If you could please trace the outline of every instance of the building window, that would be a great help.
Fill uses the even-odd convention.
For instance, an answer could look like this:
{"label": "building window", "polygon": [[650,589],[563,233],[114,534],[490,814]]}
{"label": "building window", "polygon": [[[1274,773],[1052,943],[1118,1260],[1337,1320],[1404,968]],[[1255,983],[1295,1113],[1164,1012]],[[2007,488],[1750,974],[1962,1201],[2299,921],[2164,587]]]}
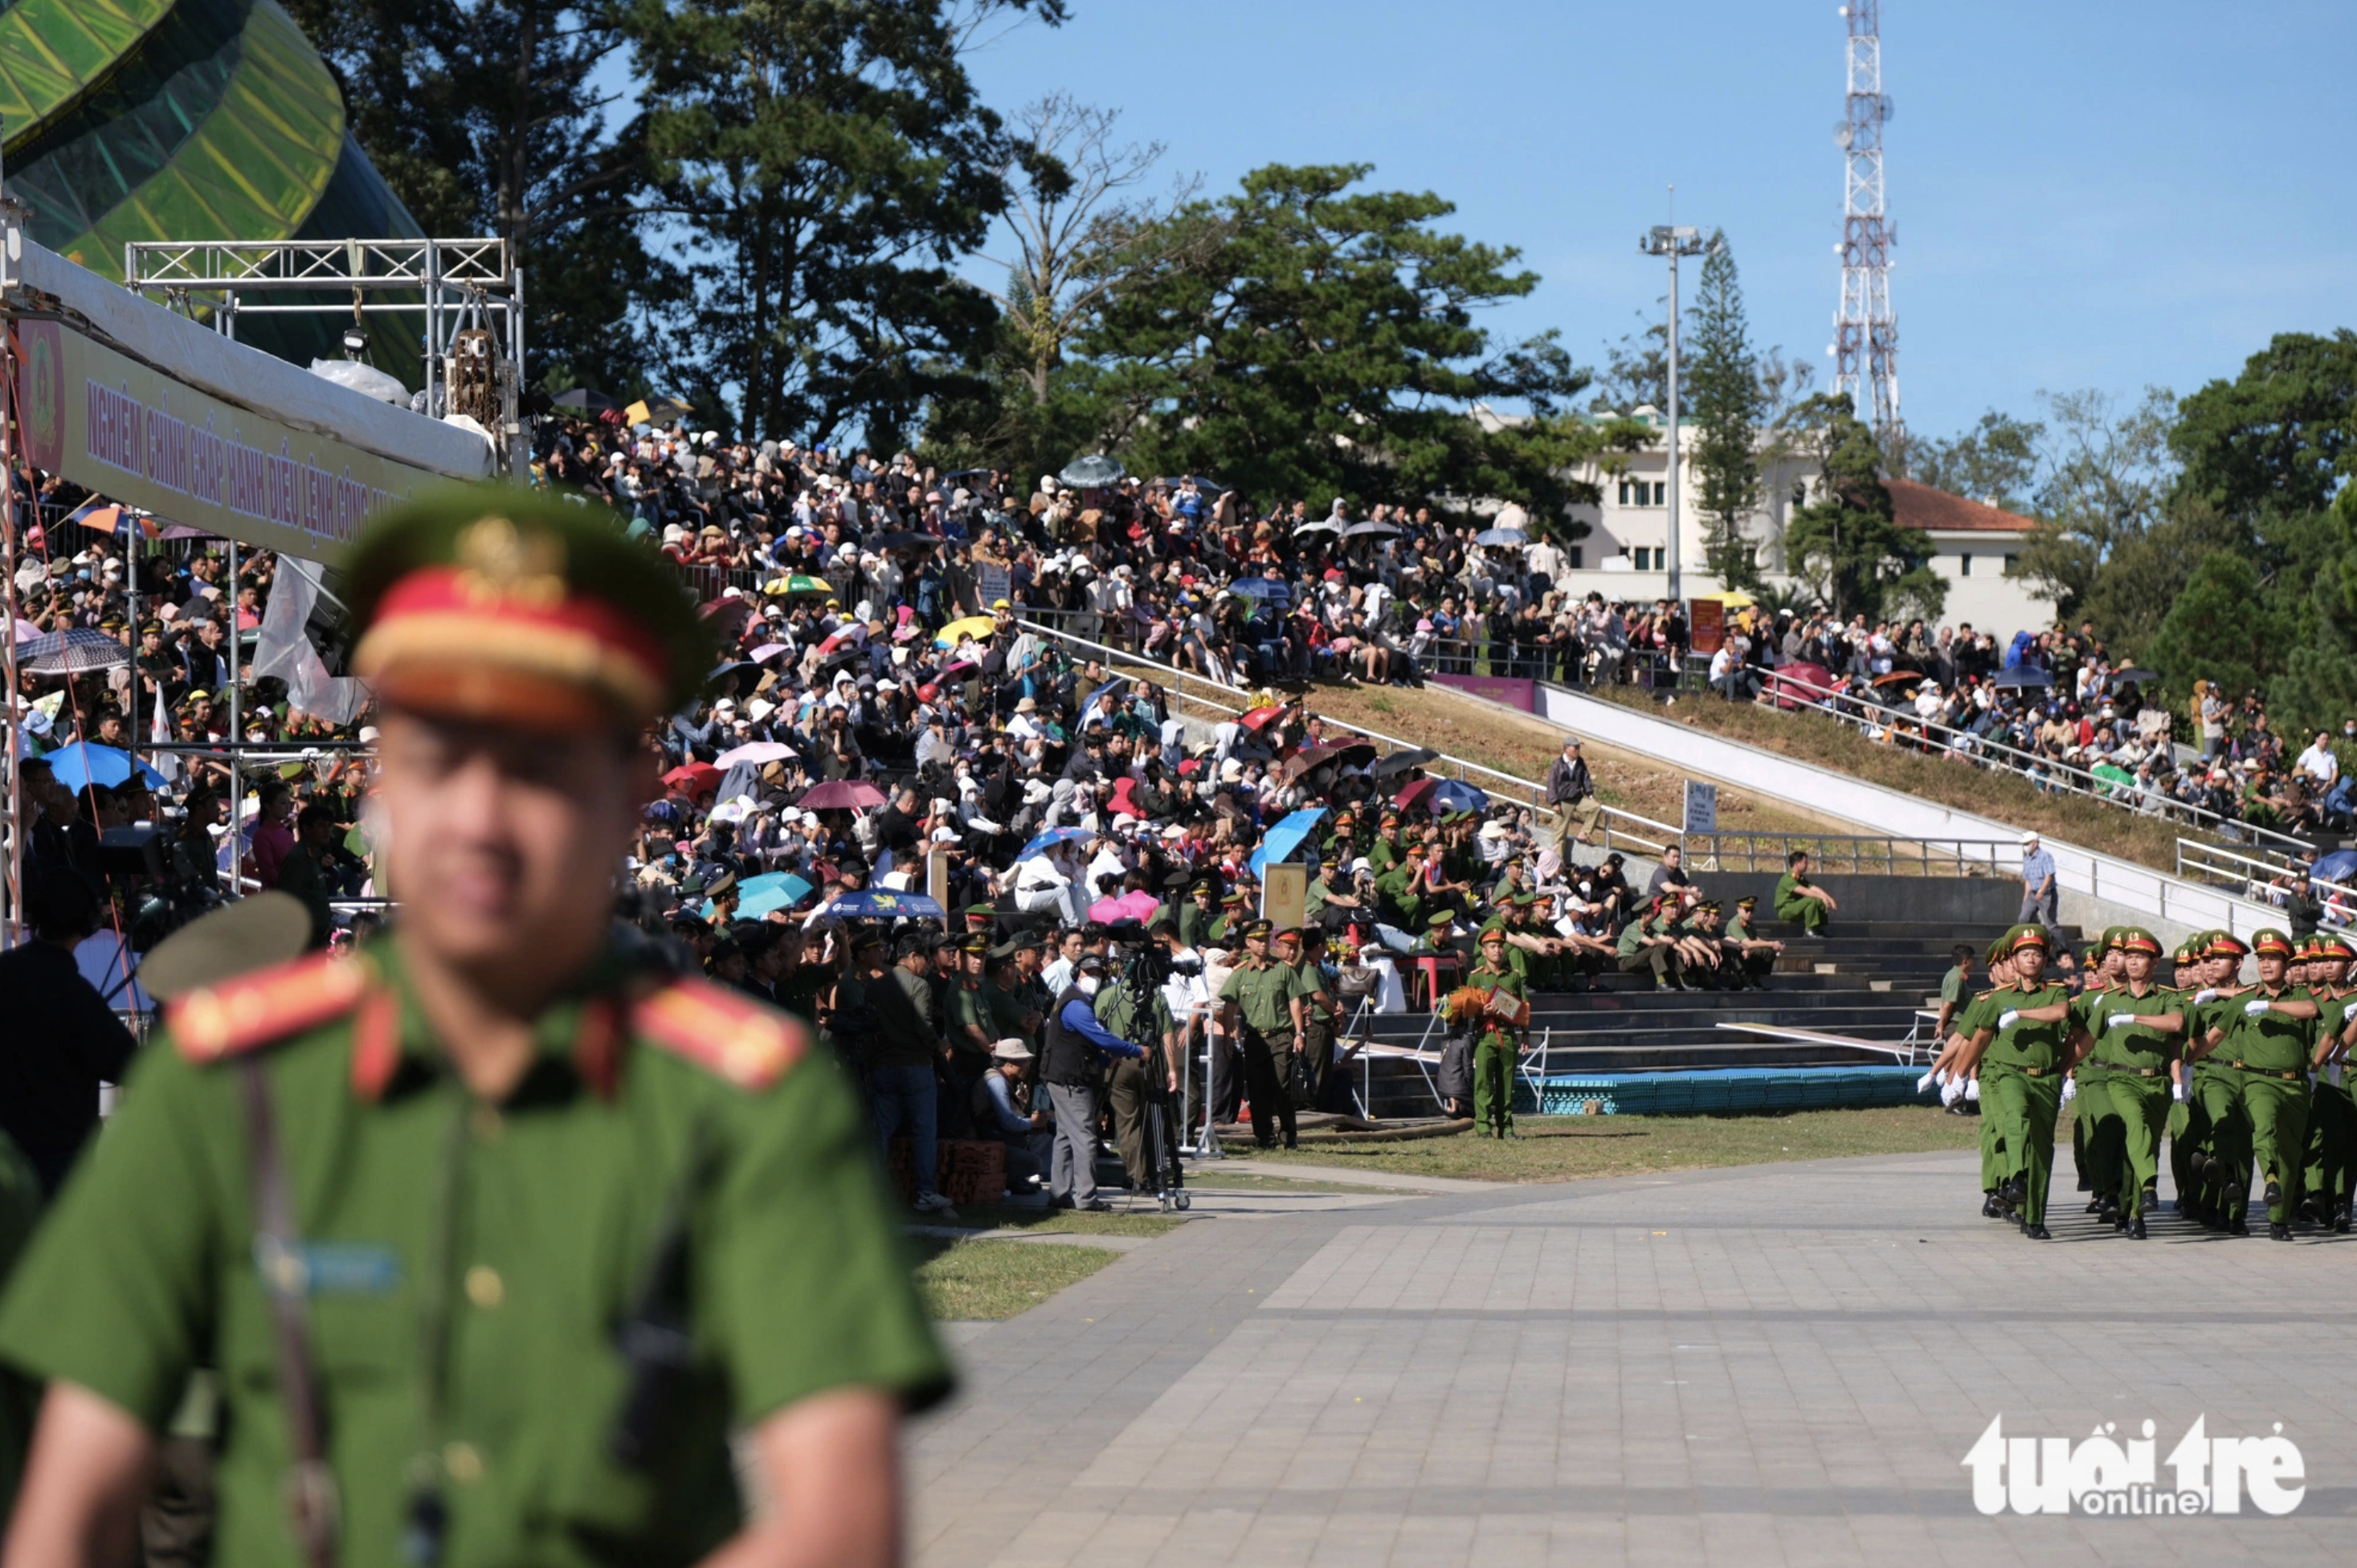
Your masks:
{"label": "building window", "polygon": [[1959,569],[1958,574],[1960,577],[1968,577],[1972,575],[1973,557],[1969,553],[1962,553],[1959,556]]}
{"label": "building window", "polygon": [[1584,548],[1580,546],[1572,546],[1567,550],[1568,563],[1568,570],[1578,571],[1583,569]]}
{"label": "building window", "polygon": [[1649,571],[1654,569],[1655,557],[1660,553],[1650,547],[1633,547],[1630,553],[1632,558],[1634,568],[1639,571]]}
{"label": "building window", "polygon": [[1652,487],[1652,504],[1663,507],[1666,503],[1666,482],[1654,482]]}
{"label": "building window", "polygon": [[1619,483],[1619,501],[1621,506],[1658,506],[1666,504],[1666,482],[1652,482],[1624,478]]}
{"label": "building window", "polygon": [[2008,577],[2018,575],[2019,566],[2019,558],[2018,554],[2007,553],[2003,556],[2002,575]]}

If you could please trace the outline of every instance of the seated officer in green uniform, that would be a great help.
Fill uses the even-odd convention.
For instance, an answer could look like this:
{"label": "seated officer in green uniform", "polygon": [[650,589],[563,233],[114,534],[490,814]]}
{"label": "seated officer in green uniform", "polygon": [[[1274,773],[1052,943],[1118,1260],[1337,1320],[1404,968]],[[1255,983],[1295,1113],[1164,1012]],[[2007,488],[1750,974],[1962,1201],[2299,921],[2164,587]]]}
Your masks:
{"label": "seated officer in green uniform", "polygon": [[2023,923],[2007,933],[2015,978],[1990,995],[1996,1015],[1976,1026],[1971,1067],[1978,1069],[1984,1117],[1995,1119],[2004,1145],[2004,1179],[1998,1196],[2031,1240],[2051,1239],[2044,1221],[2062,1072],[2068,1059],[2069,997],[2065,988],[2044,979],[2049,937],[2042,927]]}
{"label": "seated officer in green uniform", "polygon": [[2158,1149],[2172,1102],[2169,1086],[2184,1020],[2175,994],[2152,984],[2153,967],[2162,950],[2157,937],[2140,928],[2122,928],[2115,933],[2121,973],[2116,986],[2087,988],[2074,1005],[2077,1042],[2075,1122],[2088,1126],[2086,1157],[2100,1211],[2134,1240],[2147,1239],[2147,1216],[2156,1205]]}
{"label": "seated officer in green uniform", "polygon": [[1757,937],[1752,927],[1758,898],[1751,895],[1736,899],[1734,917],[1727,921],[1723,929],[1724,940],[1734,947],[1743,983],[1753,989],[1765,990],[1767,981],[1783,950],[1782,942]]}
{"label": "seated officer in green uniform", "polygon": [[1778,918],[1801,923],[1806,934],[1813,936],[1823,934],[1838,905],[1830,894],[1808,880],[1809,857],[1805,851],[1794,851],[1788,858],[1788,871],[1779,880],[1773,893],[1773,908]]}
{"label": "seated officer in green uniform", "polygon": [[[2293,951],[2289,938],[2278,929],[2257,932],[2252,943],[2259,982],[2221,1008],[2213,1004],[2209,1026],[2194,1051],[2214,1069],[2203,1090],[2214,1127],[2231,1128],[2233,1135],[2220,1138],[2233,1186],[2243,1186],[2255,1158],[2262,1177],[2271,1240],[2291,1240],[2289,1222],[2306,1162],[2307,1074],[2318,1004],[2305,990],[2285,984],[2285,971]],[[2247,1233],[2239,1202],[2229,1212],[2229,1229]]]}
{"label": "seated officer in green uniform", "polygon": [[[181,997],[132,1072],[118,1116],[75,1173],[0,1302],[0,1357],[49,1384],[10,1545],[11,1563],[67,1564],[128,1560],[144,1468],[194,1369],[217,1367],[222,1408],[215,1562],[250,1566],[884,1563],[899,1552],[896,1434],[903,1410],[943,1393],[949,1371],[919,1301],[856,1095],[796,1019],[707,982],[643,972],[612,939],[613,882],[655,781],[642,730],[692,697],[715,657],[673,574],[605,512],[507,488],[475,487],[407,505],[370,528],[346,564],[355,668],[382,704],[380,793],[391,882],[404,899],[392,930],[349,958],[322,955],[226,979]],[[769,1506],[746,1524],[732,1459],[732,1434]]]}
{"label": "seated officer in green uniform", "polygon": [[1622,972],[1650,972],[1652,989],[1685,989],[1674,936],[1667,929],[1674,912],[1665,912],[1665,901],[1659,897],[1631,916],[1619,935],[1617,949],[1619,966]]}
{"label": "seated officer in green uniform", "polygon": [[[1479,1025],[1473,1058],[1476,1133],[1504,1138],[1517,1137],[1512,1126],[1512,1103],[1515,1065],[1522,1049],[1523,1028],[1501,1009],[1495,1006],[1486,1010]],[[1501,992],[1526,1004],[1528,991],[1523,976],[1507,962],[1506,932],[1494,921],[1480,934],[1480,961],[1467,977],[1466,985],[1495,993]],[[1526,1005],[1519,1016],[1527,1018]]]}

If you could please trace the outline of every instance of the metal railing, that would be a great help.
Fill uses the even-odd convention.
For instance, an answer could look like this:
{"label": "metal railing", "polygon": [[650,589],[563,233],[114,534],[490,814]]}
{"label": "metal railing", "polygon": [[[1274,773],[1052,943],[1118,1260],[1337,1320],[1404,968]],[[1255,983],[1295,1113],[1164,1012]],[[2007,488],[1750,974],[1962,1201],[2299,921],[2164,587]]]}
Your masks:
{"label": "metal railing", "polygon": [[1783,871],[1792,852],[1806,852],[1815,872],[1935,876],[2013,875],[2020,851],[2018,839],[1916,839],[1890,836],[1745,832],[1684,834],[1684,857],[1690,871]]}
{"label": "metal railing", "polygon": [[[2291,867],[2269,858],[2241,854],[2222,846],[2179,837],[2177,841],[2177,875],[2182,878],[2235,891],[2241,897],[2258,905],[2278,904],[2277,895],[2287,888]],[[2311,890],[2325,906],[2328,923],[2345,924],[2357,919],[2357,885],[2311,878]]]}
{"label": "metal railing", "polygon": [[[1016,623],[1029,632],[1088,651],[1103,661],[1150,670],[1157,683],[1170,682],[1174,697],[1233,718],[1246,711],[1240,689],[1162,663],[1149,658],[1063,632],[1027,618]],[[1448,769],[1460,781],[1475,783],[1493,796],[1501,795],[1547,812],[1544,785],[1454,756],[1438,755],[1426,769]],[[1613,847],[1616,838],[1626,845],[1649,852],[1655,858],[1680,840],[1679,828],[1605,804],[1599,819],[1606,848]],[[1328,714],[1321,715],[1329,728],[1342,730],[1395,751],[1424,750],[1414,743]]]}
{"label": "metal railing", "polygon": [[2011,745],[1902,710],[1880,708],[1854,712],[1836,704],[1829,689],[1769,671],[1755,704],[1765,707],[1805,709],[1837,720],[1885,744],[1906,746],[1912,741],[1925,755],[1944,755],[2023,777],[2042,789],[2075,795],[2137,814],[2182,821],[2287,854],[2305,853],[2309,846],[2295,836],[2174,800],[2150,796],[2132,787],[2097,777],[2091,770],[2017,748]]}

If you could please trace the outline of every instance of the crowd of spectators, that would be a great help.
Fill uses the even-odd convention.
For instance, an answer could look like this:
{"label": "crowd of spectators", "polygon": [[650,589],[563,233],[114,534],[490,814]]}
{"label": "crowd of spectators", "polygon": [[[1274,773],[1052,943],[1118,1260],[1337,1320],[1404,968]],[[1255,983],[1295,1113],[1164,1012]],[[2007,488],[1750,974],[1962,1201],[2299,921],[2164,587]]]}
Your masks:
{"label": "crowd of spectators", "polygon": [[[1541,804],[1492,799],[1328,726],[1292,678],[1413,682],[1448,663],[1511,661],[1526,628],[1553,636],[1560,553],[1408,507],[1250,514],[1236,495],[1201,479],[1017,487],[1001,474],[934,475],[911,461],[587,423],[544,426],[534,480],[606,501],[682,575],[726,650],[706,694],[649,736],[663,781],[622,875],[621,907],[651,950],[816,1018],[868,1078],[880,1122],[1005,1138],[1017,1176],[1052,1175],[1050,1096],[1033,1089],[1072,985],[1092,978],[1092,1016],[1118,1018],[1127,959],[1155,944],[1196,967],[1148,999],[1164,1028],[1120,1018],[1109,1037],[1155,1040],[1165,1077],[1209,1035],[1230,1063],[1246,1024],[1221,1004],[1228,978],[1266,950],[1247,934],[1268,857],[1306,862],[1299,1065],[1281,1092],[1299,1104],[1351,1108],[1341,998],[1404,1007],[1428,956],[1469,968],[1477,930],[1495,920],[1537,985],[1577,990],[1616,966],[1661,985],[1758,984],[1762,967],[1688,882],[1637,891],[1598,840],[1597,800],[1584,764]],[[313,909],[315,940],[342,942],[371,927],[390,893],[372,875],[368,713],[337,725],[292,704],[284,681],[253,676],[252,654],[282,563],[198,535],[146,542],[133,574],[123,532],[83,528],[74,493],[51,486],[16,586],[28,650],[94,631],[124,650],[79,673],[19,676],[31,863],[98,892],[83,970],[120,1006],[144,1003],[126,957],[228,886],[289,891]],[[1137,663],[1101,662],[1089,643],[1162,660],[1247,693],[1244,714],[1190,724]],[[1682,648],[1684,626],[1670,606],[1627,617],[1597,606],[1601,663]],[[1111,1101],[1135,1161],[1137,1063],[1124,1057]],[[152,874],[125,875],[99,846],[145,828]],[[893,921],[889,898],[939,894],[949,918]],[[142,763],[111,778],[102,761],[136,736]],[[1228,1072],[1213,1094],[1232,1113],[1245,1085]],[[1023,628],[1028,618],[1070,632],[1081,644]]]}
{"label": "crowd of spectators", "polygon": [[[2357,816],[2357,788],[2342,772],[2329,733],[2287,743],[2271,726],[2264,701],[2255,691],[2237,695],[2201,680],[2181,711],[2161,700],[2155,672],[2109,652],[2091,624],[2002,637],[1967,624],[1932,628],[1922,619],[1869,624],[1867,618],[1747,609],[1737,612],[1707,675],[1720,695],[1781,707],[1823,705],[1859,721],[1878,739],[1971,763],[2012,768],[2046,789],[2093,792],[2147,814],[2299,833],[2346,832]],[[2338,739],[2357,748],[2357,720],[2350,720]]]}

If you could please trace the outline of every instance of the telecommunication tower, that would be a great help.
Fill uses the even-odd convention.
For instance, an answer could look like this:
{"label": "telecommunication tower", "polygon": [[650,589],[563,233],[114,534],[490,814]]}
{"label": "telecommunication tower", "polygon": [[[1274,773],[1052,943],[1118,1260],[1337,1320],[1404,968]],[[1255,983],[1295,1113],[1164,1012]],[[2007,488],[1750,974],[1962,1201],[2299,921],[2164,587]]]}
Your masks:
{"label": "telecommunication tower", "polygon": [[1891,99],[1882,91],[1878,32],[1879,0],[1852,0],[1839,8],[1847,25],[1846,113],[1834,133],[1846,156],[1846,194],[1843,240],[1835,247],[1843,257],[1840,305],[1835,325],[1834,392],[1849,393],[1857,414],[1882,435],[1897,435],[1901,426],[1897,364],[1898,331],[1889,299],[1889,276],[1896,231],[1886,216],[1883,152],[1883,128],[1892,113]]}

